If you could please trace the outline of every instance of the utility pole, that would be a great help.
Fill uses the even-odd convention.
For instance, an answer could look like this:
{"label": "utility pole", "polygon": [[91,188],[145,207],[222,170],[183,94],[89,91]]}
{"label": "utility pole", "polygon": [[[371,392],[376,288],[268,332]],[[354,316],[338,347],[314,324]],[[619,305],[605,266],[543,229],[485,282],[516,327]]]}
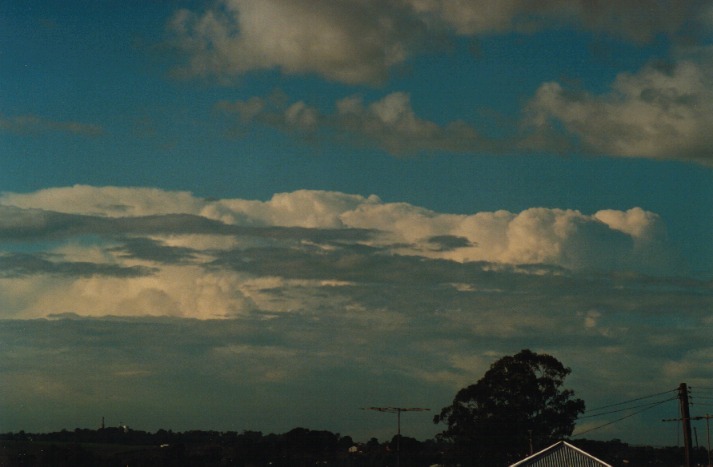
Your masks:
{"label": "utility pole", "polygon": [[690,453],[691,443],[691,420],[706,420],[707,436],[707,447],[708,467],[713,467],[713,463],[710,436],[710,419],[713,418],[713,415],[707,414],[704,416],[699,416],[691,417],[689,409],[688,389],[686,383],[681,383],[679,387],[679,400],[680,404],[681,418],[673,419],[664,419],[663,422],[678,421],[683,422],[684,441],[685,447],[686,467],[690,467],[691,463]]}
{"label": "utility pole", "polygon": [[713,418],[713,415],[707,414],[705,416],[701,416],[691,417],[691,420],[701,420],[706,419],[707,437],[707,453],[708,467],[713,467],[712,459],[711,455],[710,432],[710,419]]}
{"label": "utility pole", "polygon": [[681,383],[678,388],[678,394],[680,413],[681,414],[680,418],[674,419],[664,419],[663,422],[678,421],[682,422],[683,433],[684,437],[685,467],[691,467],[691,420],[689,406],[688,389],[686,383]]}
{"label": "utility pole", "polygon": [[685,451],[686,467],[691,467],[691,422],[689,406],[688,390],[686,382],[679,385],[679,400],[682,424],[683,424],[684,445]]}
{"label": "utility pole", "polygon": [[401,412],[418,411],[429,411],[429,408],[413,408],[391,407],[370,407],[366,408],[362,408],[362,410],[368,410],[391,413],[397,413],[397,446],[396,467],[400,467],[400,448],[401,428],[401,424],[400,420],[401,416]]}
{"label": "utility pole", "polygon": [[688,385],[685,383],[681,383],[678,387],[678,405],[681,411],[681,418],[666,418],[660,421],[665,422],[683,422],[683,447],[686,454],[686,467],[691,467],[691,413],[688,407]]}

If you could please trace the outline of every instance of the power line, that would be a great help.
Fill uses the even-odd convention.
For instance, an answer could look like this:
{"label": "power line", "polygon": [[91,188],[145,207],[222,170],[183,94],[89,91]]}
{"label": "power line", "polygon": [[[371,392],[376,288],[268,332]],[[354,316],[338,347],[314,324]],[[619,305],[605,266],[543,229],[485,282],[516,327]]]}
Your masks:
{"label": "power line", "polygon": [[650,404],[647,408],[627,415],[618,419],[612,421],[589,429],[584,431],[573,434],[572,436],[580,436],[584,434],[613,424],[639,414],[670,401],[677,399],[677,397],[673,397],[662,401]]}
{"label": "power line", "polygon": [[674,392],[677,390],[673,389],[662,392],[645,396],[640,397],[622,402],[607,405],[587,410],[586,413],[593,412],[597,411],[627,404],[654,397]]}
{"label": "power line", "polygon": [[662,401],[651,402],[644,404],[618,409],[606,412],[603,412],[595,414],[585,415],[578,417],[579,419],[588,418],[598,417],[627,411],[644,407],[648,407],[657,405],[660,403],[669,401],[675,399],[675,397],[673,398],[666,399]]}

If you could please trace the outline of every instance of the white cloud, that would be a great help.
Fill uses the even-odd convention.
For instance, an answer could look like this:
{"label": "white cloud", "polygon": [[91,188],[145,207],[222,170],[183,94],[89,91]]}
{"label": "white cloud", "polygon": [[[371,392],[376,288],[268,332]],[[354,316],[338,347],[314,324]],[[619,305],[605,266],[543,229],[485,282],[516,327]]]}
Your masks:
{"label": "white cloud", "polygon": [[[573,210],[533,208],[517,213],[502,211],[459,215],[437,212],[404,203],[385,203],[377,197],[308,190],[277,194],[267,201],[234,199],[204,200],[185,192],[167,192],[155,189],[75,186],[22,194],[6,193],[0,196],[0,204],[6,212],[0,223],[0,236],[29,251],[0,255],[0,284],[3,312],[8,316],[38,317],[54,313],[73,312],[90,316],[164,315],[207,319],[241,316],[255,312],[282,313],[336,309],[364,311],[352,314],[358,321],[381,320],[385,323],[401,318],[386,295],[365,308],[364,284],[398,283],[393,300],[411,302],[401,295],[416,287],[419,295],[436,286],[452,294],[503,294],[504,283],[485,281],[484,270],[504,279],[517,272],[548,277],[554,273],[628,271],[667,275],[680,270],[660,217],[636,207],[628,211],[605,210],[589,215]],[[476,324],[492,335],[515,333],[521,326],[496,320],[489,322],[480,314]],[[535,325],[523,316],[520,324]],[[176,219],[174,213],[193,215]]]}
{"label": "white cloud", "polygon": [[63,213],[107,216],[112,217],[139,216],[182,213],[195,214],[205,202],[187,192],[167,191],[152,188],[114,187],[96,187],[84,185],[76,185],[72,187],[49,188],[26,194],[5,192],[0,195],[0,205],[13,206],[29,209],[39,209]]}
{"label": "white cloud", "polygon": [[[321,112],[304,101],[289,102],[288,96],[262,98],[254,97],[245,101],[219,102],[215,107],[228,115],[236,115],[240,121],[238,128],[257,123],[296,133],[308,139],[318,137],[358,145],[372,145],[396,156],[445,153],[466,154],[500,154],[544,150],[562,153],[581,151],[611,156],[679,160],[712,165],[713,136],[708,130],[713,124],[713,76],[710,56],[694,60],[683,60],[675,64],[650,64],[635,74],[621,73],[612,84],[610,92],[599,95],[568,89],[556,82],[543,83],[523,110],[522,133],[503,138],[495,138],[483,133],[466,121],[454,120],[442,124],[423,118],[416,113],[408,93],[395,91],[369,103],[357,94],[337,100],[334,112]],[[698,54],[709,55],[709,50]]]}
{"label": "white cloud", "polygon": [[34,276],[1,280],[0,285],[3,295],[3,309],[6,314],[31,318],[70,312],[85,316],[172,316],[205,319],[216,319],[239,316],[255,309],[254,304],[240,291],[247,278],[231,271],[208,272],[195,266],[165,266],[155,275],[130,279],[100,276],[73,278],[49,278],[45,276]]}
{"label": "white cloud", "polygon": [[175,45],[187,54],[189,62],[181,71],[187,75],[214,76],[227,82],[246,72],[276,68],[287,74],[316,73],[330,80],[353,84],[384,82],[391,68],[404,63],[413,55],[427,49],[424,44],[436,44],[447,30],[462,35],[475,35],[512,32],[529,33],[554,26],[570,26],[615,36],[641,43],[662,34],[673,36],[680,34],[684,25],[705,23],[705,9],[697,1],[670,1],[653,3],[640,0],[605,2],[551,0],[536,2],[521,0],[490,1],[414,0],[223,0],[204,12],[179,10],[169,23]]}
{"label": "white cloud", "polygon": [[385,79],[391,67],[404,62],[412,45],[409,38],[419,26],[411,22],[396,2],[333,0],[224,0],[216,7],[201,14],[182,10],[175,15],[170,24],[177,46],[190,54],[190,64],[182,71],[195,75],[213,75],[225,80],[249,71],[276,68],[287,74],[317,73],[329,79],[349,83],[378,83]]}
{"label": "white cloud", "polygon": [[544,144],[552,146],[563,133],[552,129],[551,123],[561,124],[565,131],[565,136],[572,135],[589,151],[616,156],[682,160],[712,165],[713,136],[709,130],[713,123],[713,81],[709,70],[704,65],[689,61],[682,61],[672,66],[650,65],[635,74],[622,73],[617,78],[608,94],[598,96],[583,92],[571,92],[554,82],[542,84],[528,106],[529,122],[537,137],[552,138]]}
{"label": "white cloud", "polygon": [[[661,260],[670,254],[663,218],[639,208],[582,213],[574,210],[533,208],[516,213],[503,211],[459,215],[438,212],[405,203],[387,203],[375,196],[304,190],[277,194],[267,201],[235,199],[204,200],[187,193],[145,189],[75,187],[0,196],[0,247],[6,249],[0,256],[0,338],[7,350],[0,365],[0,381],[7,403],[0,403],[5,431],[42,425],[49,414],[65,423],[59,402],[79,397],[90,402],[83,410],[90,419],[106,404],[105,393],[134,426],[152,430],[168,422],[175,430],[203,423],[213,429],[234,429],[236,414],[222,409],[237,399],[248,401],[238,409],[246,429],[283,430],[306,424],[324,428],[324,412],[340,413],[346,400],[358,407],[391,401],[436,409],[448,404],[456,390],[479,379],[492,361],[525,348],[552,353],[573,369],[570,386],[591,405],[604,405],[674,387],[681,381],[700,382],[711,378],[709,345],[713,296],[709,282],[667,278],[680,270]],[[348,417],[336,417],[327,428],[357,436],[373,433]],[[428,421],[412,435],[425,439],[441,429]],[[659,277],[640,275],[637,271],[662,273]],[[160,408],[146,416],[146,404]],[[48,404],[43,387],[53,396]],[[206,403],[192,404],[197,396]]]}
{"label": "white cloud", "polygon": [[[672,258],[664,224],[656,214],[635,207],[628,211],[604,210],[589,216],[573,210],[532,208],[516,214],[504,211],[458,215],[439,213],[405,203],[384,203],[374,195],[369,197],[333,192],[303,190],[275,195],[268,201],[231,199],[221,200],[201,200],[188,193],[139,188],[100,188],[77,186],[45,190],[30,194],[6,193],[0,197],[0,203],[30,209],[55,210],[95,216],[157,216],[175,213],[191,213],[229,225],[259,227],[295,227],[315,229],[364,229],[375,232],[367,243],[404,254],[464,262],[477,261],[512,264],[549,264],[575,269],[594,269],[607,270],[614,267],[651,271],[654,266],[645,256],[656,253],[657,258]],[[14,236],[23,228],[32,228],[32,234],[41,236],[45,221],[39,212],[16,209],[1,226]],[[158,239],[166,239],[171,247],[190,246],[189,242],[178,240],[185,235],[195,235],[172,219],[163,224],[158,216],[148,226],[161,229]],[[237,244],[232,237],[239,231],[219,231],[221,224],[200,226],[203,244],[221,249]],[[151,235],[146,224],[132,224],[127,218],[119,219],[125,235]],[[107,235],[113,227],[82,219],[86,226],[75,234],[90,233],[96,225],[96,234]],[[61,224],[66,236],[74,231]],[[448,248],[441,248],[440,242],[448,241]],[[58,227],[46,224],[51,233]],[[665,262],[655,267],[671,266]],[[232,239],[218,241],[221,236]]]}
{"label": "white cloud", "polygon": [[235,199],[221,200],[206,205],[200,213],[204,216],[232,224],[268,226],[290,226],[314,228],[341,228],[346,226],[341,219],[342,213],[350,211],[362,205],[377,204],[381,202],[377,196],[372,195],[367,198],[361,196],[334,192],[301,190],[290,193],[277,193],[267,202]]}

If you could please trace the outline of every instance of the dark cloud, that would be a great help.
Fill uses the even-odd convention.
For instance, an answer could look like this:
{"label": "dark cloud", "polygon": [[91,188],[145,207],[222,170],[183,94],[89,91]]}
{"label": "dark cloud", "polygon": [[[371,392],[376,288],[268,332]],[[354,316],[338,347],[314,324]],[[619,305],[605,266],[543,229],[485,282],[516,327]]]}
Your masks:
{"label": "dark cloud", "polygon": [[120,253],[120,257],[145,260],[168,264],[183,263],[193,260],[198,252],[190,248],[168,246],[159,241],[146,238],[130,238],[124,240],[121,246],[109,248],[109,251]]}
{"label": "dark cloud", "polygon": [[475,246],[470,241],[470,240],[464,237],[449,235],[441,235],[439,236],[433,236],[427,239],[427,242],[437,251],[451,251],[460,248]]}
{"label": "dark cloud", "polygon": [[[4,382],[0,409],[5,415],[0,425],[42,430],[47,419],[67,420],[59,402],[78,397],[84,402],[73,415],[93,420],[97,413],[142,429],[190,429],[201,427],[224,430],[285,430],[299,425],[318,426],[360,437],[374,434],[373,420],[323,415],[343,412],[371,404],[407,402],[434,409],[448,404],[457,389],[478,379],[494,359],[525,347],[554,354],[574,370],[569,383],[590,405],[620,402],[623,393],[637,396],[674,387],[680,380],[702,381],[711,376],[706,351],[710,338],[707,312],[713,305],[713,288],[705,282],[673,281],[636,275],[619,275],[551,277],[505,270],[471,277],[470,287],[457,290],[446,284],[424,284],[416,280],[382,284],[364,283],[321,290],[320,307],[268,314],[258,310],[236,319],[208,321],[171,318],[84,318],[73,314],[38,320],[0,320],[0,337],[5,355],[0,364],[0,381]],[[415,437],[431,437],[439,428],[412,419],[409,430]],[[348,298],[346,306],[333,306],[339,295]],[[291,294],[289,289],[275,289],[275,293]],[[685,367],[688,360],[697,362],[694,367]]]}
{"label": "dark cloud", "polygon": [[507,273],[512,285],[522,284],[518,277],[526,282],[530,272],[547,273],[547,279],[542,278],[540,284],[545,280],[560,281],[565,270],[556,266],[542,265],[502,265],[485,262],[470,262],[464,263],[446,260],[394,254],[390,253],[388,249],[358,245],[349,246],[345,245],[340,248],[327,250],[314,250],[307,248],[287,248],[283,247],[242,249],[223,252],[219,257],[207,266],[213,268],[227,268],[260,276],[269,276],[277,274],[282,277],[293,279],[337,280],[381,284],[409,283],[428,284],[470,283],[488,282],[499,273]]}
{"label": "dark cloud", "polygon": [[222,222],[191,214],[173,214],[130,217],[110,217],[70,214],[34,209],[26,209],[0,205],[0,240],[23,242],[68,238],[84,235],[119,236],[131,235],[188,234],[204,234],[259,237],[281,239],[300,239],[321,242],[355,241],[369,239],[374,232],[367,229],[314,229],[298,227],[255,227],[231,225]]}
{"label": "dark cloud", "polygon": [[154,273],[156,269],[138,266],[125,266],[87,262],[65,261],[47,255],[37,254],[10,253],[0,255],[0,277],[4,278],[21,277],[33,275],[44,274],[73,277],[102,276],[107,276],[124,278],[148,276]]}

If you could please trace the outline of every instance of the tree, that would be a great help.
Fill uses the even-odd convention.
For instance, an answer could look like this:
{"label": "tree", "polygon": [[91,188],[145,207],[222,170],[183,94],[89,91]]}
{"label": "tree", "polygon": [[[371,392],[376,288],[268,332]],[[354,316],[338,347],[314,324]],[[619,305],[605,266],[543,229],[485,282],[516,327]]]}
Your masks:
{"label": "tree", "polygon": [[451,405],[444,408],[434,419],[434,423],[445,423],[449,427],[439,436],[452,444],[454,458],[463,465],[500,466],[522,459],[532,449],[536,451],[572,434],[577,416],[585,411],[584,400],[574,398],[574,391],[563,388],[564,379],[572,371],[555,358],[546,354],[538,354],[526,349],[513,356],[506,356],[495,362],[478,382],[462,389],[457,393]]}

